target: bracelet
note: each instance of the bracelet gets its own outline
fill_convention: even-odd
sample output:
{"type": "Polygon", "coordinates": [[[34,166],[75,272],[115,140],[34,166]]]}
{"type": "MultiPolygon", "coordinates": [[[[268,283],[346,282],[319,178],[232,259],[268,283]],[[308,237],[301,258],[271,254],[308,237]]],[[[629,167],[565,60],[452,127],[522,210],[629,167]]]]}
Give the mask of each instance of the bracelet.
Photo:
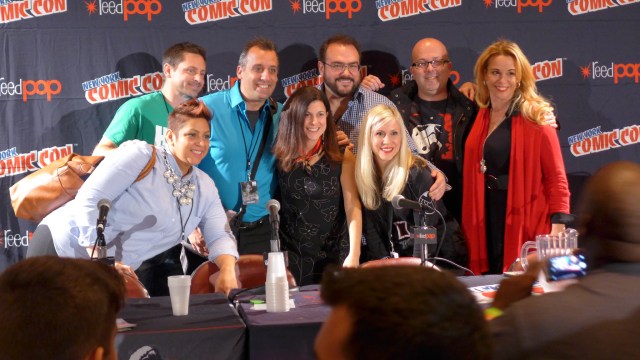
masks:
{"type": "Polygon", "coordinates": [[[491,320],[500,316],[503,315],[503,311],[501,309],[494,307],[490,307],[484,310],[485,319],[487,320],[491,320]]]}

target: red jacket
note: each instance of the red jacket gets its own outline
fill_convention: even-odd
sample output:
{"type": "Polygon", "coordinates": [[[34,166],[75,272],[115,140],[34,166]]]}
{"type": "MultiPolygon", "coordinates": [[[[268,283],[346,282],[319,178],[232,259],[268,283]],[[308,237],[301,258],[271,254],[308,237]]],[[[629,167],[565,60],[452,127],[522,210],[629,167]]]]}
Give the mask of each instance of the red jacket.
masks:
{"type": "MultiPolygon", "coordinates": [[[[570,197],[563,159],[557,134],[555,128],[535,124],[518,114],[512,116],[511,147],[504,249],[504,265],[505,269],[519,257],[521,247],[524,242],[534,240],[536,235],[550,233],[550,216],[554,213],[570,213],[570,197]]],[[[488,270],[487,247],[485,223],[485,181],[479,165],[482,158],[482,145],[487,135],[489,120],[489,109],[485,108],[480,110],[466,143],[463,170],[463,203],[462,228],[469,248],[470,268],[474,273],[479,274],[488,270]]]]}

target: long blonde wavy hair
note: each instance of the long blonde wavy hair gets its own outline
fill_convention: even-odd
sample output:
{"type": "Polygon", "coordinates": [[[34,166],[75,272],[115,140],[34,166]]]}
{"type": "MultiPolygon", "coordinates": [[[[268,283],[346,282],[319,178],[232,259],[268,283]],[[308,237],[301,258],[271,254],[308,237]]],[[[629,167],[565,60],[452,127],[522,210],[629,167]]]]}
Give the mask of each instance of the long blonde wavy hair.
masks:
{"type": "Polygon", "coordinates": [[[421,157],[414,157],[409,147],[404,124],[401,115],[395,107],[382,104],[374,107],[366,114],[361,125],[358,141],[358,148],[356,159],[355,177],[358,190],[362,203],[367,209],[374,210],[380,206],[383,199],[391,201],[394,196],[402,193],[407,182],[411,166],[417,163],[423,166],[427,164],[421,157]],[[402,140],[399,151],[389,163],[382,174],[375,163],[371,142],[373,132],[379,127],[390,121],[395,121],[399,126],[402,140]]]}
{"type": "Polygon", "coordinates": [[[481,108],[485,108],[491,106],[488,88],[485,84],[486,74],[489,62],[493,57],[500,55],[511,57],[514,61],[518,85],[514,94],[510,107],[507,112],[508,115],[516,109],[519,109],[522,115],[529,120],[539,124],[544,124],[545,113],[550,112],[554,110],[550,102],[538,93],[533,72],[529,61],[517,44],[508,40],[501,39],[488,46],[479,57],[475,65],[474,72],[476,80],[477,90],[476,101],[481,108]]]}

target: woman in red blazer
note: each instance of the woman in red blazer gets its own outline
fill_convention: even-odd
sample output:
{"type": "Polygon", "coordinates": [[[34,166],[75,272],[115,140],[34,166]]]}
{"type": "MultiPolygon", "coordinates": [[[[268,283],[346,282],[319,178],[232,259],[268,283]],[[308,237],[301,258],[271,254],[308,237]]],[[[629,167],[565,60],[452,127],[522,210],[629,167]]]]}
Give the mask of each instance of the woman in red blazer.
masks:
{"type": "Polygon", "coordinates": [[[479,57],[474,69],[478,90],[476,100],[481,107],[466,143],[463,170],[463,208],[462,227],[468,242],[471,270],[477,273],[502,273],[519,255],[520,248],[525,241],[533,240],[537,234],[556,234],[564,230],[565,224],[574,219],[569,213],[570,195],[558,137],[554,128],[544,125],[546,116],[554,110],[549,102],[538,94],[530,63],[517,44],[504,40],[499,40],[488,47],[479,57]]]}

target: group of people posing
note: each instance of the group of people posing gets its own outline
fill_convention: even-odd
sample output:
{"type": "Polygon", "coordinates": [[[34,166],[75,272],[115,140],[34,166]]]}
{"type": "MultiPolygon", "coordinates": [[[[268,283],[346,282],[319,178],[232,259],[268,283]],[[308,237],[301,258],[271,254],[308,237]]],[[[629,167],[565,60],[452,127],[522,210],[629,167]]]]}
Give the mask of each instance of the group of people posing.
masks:
{"type": "Polygon", "coordinates": [[[238,60],[236,83],[229,89],[200,97],[206,74],[206,52],[198,45],[183,42],[167,49],[163,58],[164,83],[162,91],[129,100],[118,111],[93,154],[109,154],[80,190],[76,198],[51,214],[37,227],[29,247],[28,257],[51,254],[68,257],[88,257],[96,239],[97,202],[103,198],[113,202],[105,232],[109,254],[115,256],[117,270],[138,277],[153,295],[167,294],[166,277],[188,271],[180,260],[185,245],[190,260],[195,252],[217,263],[221,270],[215,290],[226,292],[237,286],[234,267],[238,255],[268,252],[271,229],[266,203],[273,198],[281,201],[279,234],[283,249],[288,252],[289,268],[299,285],[318,283],[327,264],[355,267],[364,261],[389,257],[414,255],[413,226],[432,226],[437,229],[438,243],[427,256],[443,258],[478,273],[501,273],[517,258],[521,244],[542,233],[559,233],[572,218],[569,209],[569,191],[551,104],[538,94],[530,64],[517,43],[499,39],[483,51],[475,65],[475,86],[465,86],[474,96],[470,99],[453,86],[449,76],[453,64],[443,43],[431,37],[415,43],[410,69],[413,79],[386,97],[375,92],[384,86],[376,76],[361,77],[360,44],[348,35],[335,35],[324,41],[318,52],[318,69],[324,84],[298,89],[282,106],[271,98],[278,79],[279,60],[274,43],[261,37],[247,43],[238,60]],[[420,203],[424,211],[393,208],[392,201],[398,195],[420,203]],[[156,161],[150,175],[134,181],[153,153],[148,143],[156,146],[156,161]]]}

